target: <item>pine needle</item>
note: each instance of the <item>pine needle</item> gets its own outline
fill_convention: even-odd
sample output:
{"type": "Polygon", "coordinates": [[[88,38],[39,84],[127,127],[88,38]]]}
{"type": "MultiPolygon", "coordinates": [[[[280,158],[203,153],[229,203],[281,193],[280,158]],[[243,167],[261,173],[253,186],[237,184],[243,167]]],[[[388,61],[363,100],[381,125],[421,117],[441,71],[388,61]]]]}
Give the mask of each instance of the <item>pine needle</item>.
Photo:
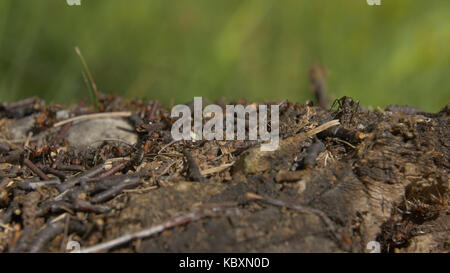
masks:
{"type": "Polygon", "coordinates": [[[83,56],[79,48],[75,46],[75,51],[79,57],[83,66],[84,71],[82,73],[86,83],[89,80],[91,88],[90,90],[93,94],[94,100],[94,106],[97,111],[99,110],[99,93],[93,77],[83,56]]]}

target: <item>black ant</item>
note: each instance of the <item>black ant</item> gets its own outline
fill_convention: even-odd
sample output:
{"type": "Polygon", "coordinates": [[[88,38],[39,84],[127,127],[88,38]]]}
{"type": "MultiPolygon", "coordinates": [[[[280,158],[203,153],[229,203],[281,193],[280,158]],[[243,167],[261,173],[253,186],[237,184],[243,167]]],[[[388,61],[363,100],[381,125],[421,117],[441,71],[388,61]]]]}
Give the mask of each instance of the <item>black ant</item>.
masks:
{"type": "Polygon", "coordinates": [[[343,123],[347,122],[347,119],[350,114],[350,117],[347,123],[351,123],[353,118],[354,114],[360,110],[359,101],[355,101],[351,98],[346,96],[343,96],[343,97],[334,101],[331,107],[332,110],[336,104],[337,106],[337,112],[335,116],[333,117],[338,119],[343,123]]]}

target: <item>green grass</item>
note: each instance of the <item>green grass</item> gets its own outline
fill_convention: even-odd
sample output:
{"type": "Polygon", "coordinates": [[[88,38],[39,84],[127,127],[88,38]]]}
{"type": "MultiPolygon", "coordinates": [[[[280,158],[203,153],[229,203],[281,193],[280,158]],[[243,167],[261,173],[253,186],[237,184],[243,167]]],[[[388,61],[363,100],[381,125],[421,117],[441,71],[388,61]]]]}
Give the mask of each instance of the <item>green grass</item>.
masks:
{"type": "Polygon", "coordinates": [[[363,105],[384,106],[391,104],[407,104],[431,111],[437,111],[450,101],[450,1],[383,0],[380,7],[369,7],[364,0],[244,0],[151,0],[82,0],[82,7],[70,7],[62,0],[1,0],[0,5],[0,100],[11,101],[33,95],[38,95],[52,102],[68,103],[90,95],[81,75],[82,65],[73,48],[79,46],[101,92],[119,94],[131,97],[156,98],[166,104],[173,98],[178,103],[189,101],[195,96],[235,98],[247,97],[253,100],[278,100],[288,98],[299,103],[312,98],[308,80],[308,69],[317,60],[329,67],[328,90],[335,99],[346,94],[360,100],[363,105]]]}

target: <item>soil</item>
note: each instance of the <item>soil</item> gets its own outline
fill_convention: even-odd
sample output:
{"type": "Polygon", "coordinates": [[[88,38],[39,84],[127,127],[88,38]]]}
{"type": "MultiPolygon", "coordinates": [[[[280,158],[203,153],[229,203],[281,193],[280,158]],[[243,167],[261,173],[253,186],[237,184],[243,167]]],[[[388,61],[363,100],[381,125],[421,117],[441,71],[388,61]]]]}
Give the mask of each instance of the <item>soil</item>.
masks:
{"type": "MultiPolygon", "coordinates": [[[[98,109],[85,105],[85,100],[74,106],[47,105],[40,98],[30,98],[19,102],[0,104],[0,252],[70,252],[74,241],[80,244],[82,251],[128,234],[135,235],[128,240],[95,251],[114,252],[372,252],[379,246],[381,252],[450,252],[449,180],[450,154],[450,104],[435,114],[406,106],[392,106],[385,109],[365,109],[348,97],[338,100],[331,110],[309,104],[301,105],[287,101],[267,103],[280,105],[280,146],[275,152],[262,152],[258,141],[172,141],[170,131],[174,120],[170,118],[170,109],[165,109],[156,101],[129,100],[111,95],[101,95],[98,109]],[[91,116],[60,125],[59,121],[104,112],[104,117],[91,116]],[[156,231],[139,237],[137,232],[154,227],[156,231]]],[[[249,104],[244,99],[229,104],[249,104]]]]}

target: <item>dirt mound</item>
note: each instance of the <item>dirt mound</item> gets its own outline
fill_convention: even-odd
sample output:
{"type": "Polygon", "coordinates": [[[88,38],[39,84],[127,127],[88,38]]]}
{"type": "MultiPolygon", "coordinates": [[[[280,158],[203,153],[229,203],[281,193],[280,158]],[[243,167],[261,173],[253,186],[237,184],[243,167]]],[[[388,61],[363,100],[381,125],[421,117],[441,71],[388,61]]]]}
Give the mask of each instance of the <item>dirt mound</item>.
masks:
{"type": "Polygon", "coordinates": [[[38,97],[0,106],[1,127],[0,160],[0,252],[57,252],[81,249],[85,252],[104,251],[127,252],[369,252],[379,247],[382,252],[448,252],[450,243],[448,199],[449,195],[450,136],[449,105],[437,113],[428,113],[406,106],[392,106],[385,109],[368,110],[346,97],[338,101],[337,107],[329,110],[314,106],[280,102],[280,145],[275,152],[261,152],[259,141],[173,141],[170,132],[173,122],[169,110],[161,107],[157,102],[131,101],[119,97],[102,95],[98,112],[81,104],[66,108],[56,105],[47,106],[38,97]]]}

